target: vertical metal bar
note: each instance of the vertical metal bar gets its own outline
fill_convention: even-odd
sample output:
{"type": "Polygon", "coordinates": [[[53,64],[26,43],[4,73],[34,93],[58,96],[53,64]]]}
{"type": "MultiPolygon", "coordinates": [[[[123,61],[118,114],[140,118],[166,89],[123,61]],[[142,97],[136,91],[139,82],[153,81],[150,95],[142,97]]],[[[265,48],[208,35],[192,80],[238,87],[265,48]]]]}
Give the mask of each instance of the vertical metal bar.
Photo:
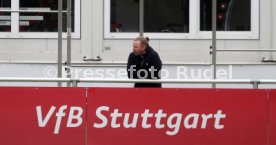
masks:
{"type": "Polygon", "coordinates": [[[142,37],[144,36],[144,0],[140,0],[139,3],[139,36],[142,37]]]}
{"type": "Polygon", "coordinates": [[[73,81],[72,84],[73,87],[78,87],[78,81],[73,81]]]}
{"type": "MultiPolygon", "coordinates": [[[[217,47],[216,45],[216,41],[217,37],[216,39],[217,22],[217,0],[212,0],[212,73],[213,71],[212,75],[213,79],[216,79],[216,66],[217,68],[216,59],[216,51],[217,47]]],[[[212,88],[216,88],[216,84],[214,83],[212,83],[212,88]]]]}
{"type": "MultiPolygon", "coordinates": [[[[71,4],[71,0],[67,0],[67,78],[71,78],[71,6],[72,8],[71,4]]],[[[71,82],[68,82],[67,85],[69,87],[71,87],[71,82]]]]}
{"type": "Polygon", "coordinates": [[[259,83],[260,82],[257,81],[253,82],[253,87],[254,89],[258,89],[259,87],[259,83]]]}
{"type": "MultiPolygon", "coordinates": [[[[63,3],[62,0],[58,0],[58,78],[62,78],[62,7],[63,3]]],[[[61,87],[62,85],[62,83],[60,82],[58,82],[58,86],[61,87]]]]}

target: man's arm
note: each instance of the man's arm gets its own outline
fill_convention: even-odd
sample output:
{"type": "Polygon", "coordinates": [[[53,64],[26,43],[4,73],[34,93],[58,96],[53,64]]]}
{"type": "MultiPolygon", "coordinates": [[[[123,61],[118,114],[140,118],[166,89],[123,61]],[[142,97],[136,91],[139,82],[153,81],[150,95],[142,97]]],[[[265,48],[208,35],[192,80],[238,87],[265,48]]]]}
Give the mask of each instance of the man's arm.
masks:
{"type": "Polygon", "coordinates": [[[161,77],[162,62],[157,52],[156,51],[153,55],[152,59],[152,63],[154,67],[155,70],[156,68],[156,71],[154,71],[154,77],[160,79],[161,77]]]}
{"type": "Polygon", "coordinates": [[[134,58],[132,53],[131,52],[128,58],[127,66],[127,70],[128,78],[132,78],[131,79],[135,78],[136,71],[136,67],[134,63],[134,58]]]}

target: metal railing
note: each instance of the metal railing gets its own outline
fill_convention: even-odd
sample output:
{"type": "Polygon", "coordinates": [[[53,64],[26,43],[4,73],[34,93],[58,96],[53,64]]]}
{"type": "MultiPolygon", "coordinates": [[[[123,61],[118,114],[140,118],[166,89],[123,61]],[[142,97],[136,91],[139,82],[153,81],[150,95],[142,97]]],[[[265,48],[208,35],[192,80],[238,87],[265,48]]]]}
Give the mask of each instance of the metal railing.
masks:
{"type": "Polygon", "coordinates": [[[217,49],[216,51],[224,52],[228,52],[226,51],[231,52],[276,52],[276,49],[217,49]]]}
{"type": "MultiPolygon", "coordinates": [[[[56,10],[0,10],[0,12],[15,13],[57,13],[60,11],[56,10]]],[[[66,13],[68,11],[62,11],[62,13],[66,13]]]]}
{"type": "Polygon", "coordinates": [[[0,77],[0,82],[43,82],[68,83],[72,83],[73,85],[71,86],[76,87],[77,87],[79,82],[80,83],[153,83],[174,84],[249,84],[253,85],[253,88],[257,89],[260,84],[276,84],[276,80],[260,80],[240,79],[215,79],[217,80],[209,79],[162,79],[158,80],[140,79],[101,79],[81,78],[76,79],[64,78],[38,78],[18,77],[0,77]]]}

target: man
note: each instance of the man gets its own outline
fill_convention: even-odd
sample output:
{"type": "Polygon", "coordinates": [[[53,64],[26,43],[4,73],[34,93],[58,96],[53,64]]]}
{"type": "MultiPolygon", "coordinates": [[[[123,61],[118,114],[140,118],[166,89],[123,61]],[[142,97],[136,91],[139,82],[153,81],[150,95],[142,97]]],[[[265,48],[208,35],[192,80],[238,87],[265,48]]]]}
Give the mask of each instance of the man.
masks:
{"type": "MultiPolygon", "coordinates": [[[[161,73],[162,63],[159,56],[157,52],[150,47],[148,43],[148,38],[138,37],[134,39],[133,44],[133,52],[130,53],[128,60],[127,67],[128,77],[132,79],[160,79],[161,73]]],[[[161,83],[135,83],[134,87],[138,88],[139,87],[148,87],[161,88],[161,83]]]]}

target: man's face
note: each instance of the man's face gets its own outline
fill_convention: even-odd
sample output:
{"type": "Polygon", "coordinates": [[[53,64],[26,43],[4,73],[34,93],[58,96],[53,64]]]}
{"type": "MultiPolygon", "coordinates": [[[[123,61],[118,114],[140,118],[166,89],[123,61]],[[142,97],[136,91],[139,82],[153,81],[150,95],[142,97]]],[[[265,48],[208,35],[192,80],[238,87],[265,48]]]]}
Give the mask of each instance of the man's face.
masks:
{"type": "Polygon", "coordinates": [[[144,52],[145,48],[142,44],[141,46],[141,42],[139,41],[134,41],[133,44],[133,51],[135,55],[142,55],[144,52]]]}

